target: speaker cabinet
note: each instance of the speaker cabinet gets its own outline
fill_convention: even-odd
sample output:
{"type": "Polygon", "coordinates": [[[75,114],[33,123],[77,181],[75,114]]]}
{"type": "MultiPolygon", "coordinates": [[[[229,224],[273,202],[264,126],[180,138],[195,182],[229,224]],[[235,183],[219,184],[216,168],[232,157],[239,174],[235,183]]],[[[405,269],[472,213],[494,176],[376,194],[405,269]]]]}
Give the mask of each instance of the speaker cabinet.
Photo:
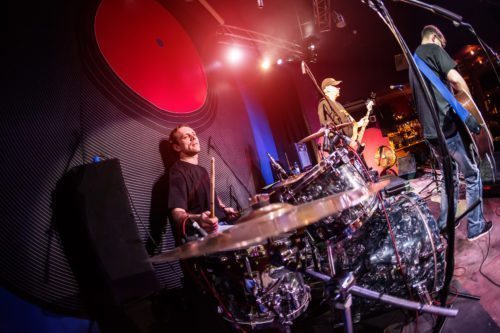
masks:
{"type": "Polygon", "coordinates": [[[82,300],[88,307],[90,317],[102,316],[104,312],[112,313],[128,307],[158,291],[160,286],[139,235],[122,175],[119,160],[112,159],[77,167],[69,171],[57,185],[54,203],[54,216],[56,225],[60,233],[66,254],[80,288],[82,300]]]}

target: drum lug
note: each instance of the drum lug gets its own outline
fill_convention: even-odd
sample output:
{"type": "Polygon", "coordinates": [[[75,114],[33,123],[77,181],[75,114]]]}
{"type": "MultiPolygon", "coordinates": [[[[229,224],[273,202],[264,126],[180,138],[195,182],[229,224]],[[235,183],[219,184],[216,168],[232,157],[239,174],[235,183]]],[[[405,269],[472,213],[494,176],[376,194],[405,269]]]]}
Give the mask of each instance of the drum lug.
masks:
{"type": "Polygon", "coordinates": [[[418,294],[421,303],[431,305],[432,303],[432,299],[425,284],[425,281],[421,281],[413,285],[413,288],[415,288],[418,294]]]}

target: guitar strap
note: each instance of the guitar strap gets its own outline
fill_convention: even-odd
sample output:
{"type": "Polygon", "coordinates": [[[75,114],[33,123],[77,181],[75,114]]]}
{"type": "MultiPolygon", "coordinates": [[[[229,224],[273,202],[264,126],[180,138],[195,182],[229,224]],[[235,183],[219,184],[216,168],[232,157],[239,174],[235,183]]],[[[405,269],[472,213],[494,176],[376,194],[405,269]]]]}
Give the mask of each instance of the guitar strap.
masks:
{"type": "MultiPolygon", "coordinates": [[[[468,118],[473,116],[459,103],[451,92],[448,88],[421,58],[415,53],[413,57],[417,65],[420,70],[440,93],[447,102],[451,105],[455,112],[465,124],[469,124],[470,120],[468,118]]],[[[475,129],[475,131],[479,132],[479,129],[475,129]]]]}

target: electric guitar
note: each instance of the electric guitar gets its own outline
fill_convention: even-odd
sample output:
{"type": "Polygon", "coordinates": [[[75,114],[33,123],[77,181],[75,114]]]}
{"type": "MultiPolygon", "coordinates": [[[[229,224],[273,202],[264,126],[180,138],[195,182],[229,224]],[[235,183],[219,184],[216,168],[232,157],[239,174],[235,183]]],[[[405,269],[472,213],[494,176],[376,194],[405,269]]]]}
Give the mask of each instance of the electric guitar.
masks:
{"type": "Polygon", "coordinates": [[[375,104],[375,98],[376,94],[372,92],[369,99],[367,99],[365,103],[367,111],[366,115],[357,123],[362,122],[362,124],[359,128],[357,124],[353,126],[353,131],[352,142],[356,142],[360,147],[361,152],[364,148],[364,144],[362,143],[361,142],[364,135],[365,130],[369,122],[368,120],[369,116],[372,111],[375,104]]]}
{"type": "Polygon", "coordinates": [[[490,163],[494,163],[493,154],[494,146],[491,134],[488,129],[484,120],[481,113],[474,102],[470,95],[465,92],[466,91],[461,91],[454,96],[461,105],[474,117],[480,126],[480,130],[479,134],[472,133],[466,125],[464,127],[471,141],[474,150],[477,154],[481,160],[488,159],[490,163]]]}

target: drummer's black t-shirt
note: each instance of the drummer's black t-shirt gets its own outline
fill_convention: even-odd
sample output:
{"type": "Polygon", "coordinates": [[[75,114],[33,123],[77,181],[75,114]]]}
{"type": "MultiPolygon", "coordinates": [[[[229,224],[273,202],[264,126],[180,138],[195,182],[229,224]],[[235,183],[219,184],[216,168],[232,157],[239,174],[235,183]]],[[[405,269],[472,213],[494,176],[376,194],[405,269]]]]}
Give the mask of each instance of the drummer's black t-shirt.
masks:
{"type": "MultiPolygon", "coordinates": [[[[179,160],[172,165],[170,170],[169,189],[169,196],[168,209],[181,208],[192,214],[199,214],[210,209],[210,190],[209,175],[204,167],[179,160]]],[[[215,209],[215,215],[221,220],[225,215],[216,198],[215,209]]]]}
{"type": "MultiPolygon", "coordinates": [[[[416,53],[431,69],[441,80],[446,85],[448,85],[447,76],[448,72],[456,67],[455,61],[450,57],[446,51],[437,45],[428,43],[418,46],[416,53]]],[[[424,138],[433,139],[437,138],[435,127],[432,119],[431,110],[426,98],[424,91],[412,70],[409,70],[409,79],[415,101],[416,109],[420,121],[422,125],[424,138]]],[[[446,138],[452,137],[457,132],[456,122],[460,120],[449,104],[436,89],[424,75],[424,79],[430,89],[431,96],[434,100],[435,106],[438,114],[440,125],[446,138]]]]}

